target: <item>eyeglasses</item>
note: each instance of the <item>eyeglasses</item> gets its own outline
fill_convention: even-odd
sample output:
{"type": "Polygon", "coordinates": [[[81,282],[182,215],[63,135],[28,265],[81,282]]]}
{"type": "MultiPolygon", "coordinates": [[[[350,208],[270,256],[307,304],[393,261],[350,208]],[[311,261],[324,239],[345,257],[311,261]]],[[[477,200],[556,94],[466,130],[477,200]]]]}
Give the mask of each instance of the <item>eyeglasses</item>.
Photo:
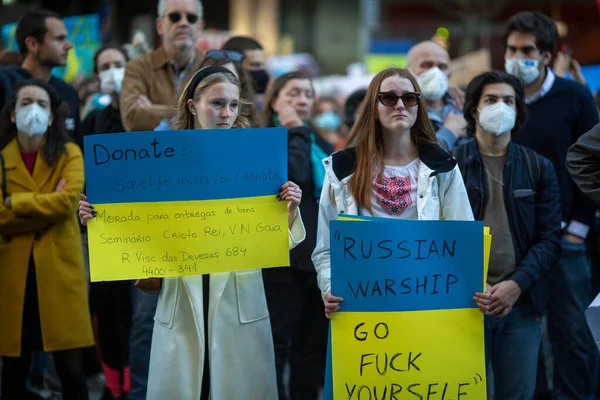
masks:
{"type": "Polygon", "coordinates": [[[205,54],[207,57],[218,60],[219,59],[225,58],[229,60],[235,62],[241,62],[244,56],[240,53],[235,51],[212,49],[214,50],[208,50],[205,54]]]}
{"type": "Polygon", "coordinates": [[[176,12],[172,12],[167,15],[171,23],[177,23],[182,19],[182,15],[185,15],[186,18],[189,24],[194,24],[199,20],[199,16],[197,14],[187,13],[176,12]]]}
{"type": "Polygon", "coordinates": [[[404,94],[400,96],[392,92],[381,92],[377,94],[377,98],[384,106],[389,107],[394,107],[398,103],[398,99],[402,99],[402,101],[405,107],[413,107],[419,104],[421,96],[421,92],[409,92],[404,94]]]}

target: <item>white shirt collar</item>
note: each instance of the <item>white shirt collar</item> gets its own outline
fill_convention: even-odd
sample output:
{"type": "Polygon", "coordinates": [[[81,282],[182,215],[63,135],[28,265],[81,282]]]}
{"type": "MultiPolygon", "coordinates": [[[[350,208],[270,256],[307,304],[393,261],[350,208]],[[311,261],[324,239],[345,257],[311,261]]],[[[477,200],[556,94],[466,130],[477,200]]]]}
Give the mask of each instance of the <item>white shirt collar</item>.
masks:
{"type": "Polygon", "coordinates": [[[546,77],[542,85],[538,91],[530,97],[525,99],[525,104],[530,104],[538,100],[547,94],[551,90],[556,79],[556,77],[551,68],[547,67],[546,70],[546,77]]]}

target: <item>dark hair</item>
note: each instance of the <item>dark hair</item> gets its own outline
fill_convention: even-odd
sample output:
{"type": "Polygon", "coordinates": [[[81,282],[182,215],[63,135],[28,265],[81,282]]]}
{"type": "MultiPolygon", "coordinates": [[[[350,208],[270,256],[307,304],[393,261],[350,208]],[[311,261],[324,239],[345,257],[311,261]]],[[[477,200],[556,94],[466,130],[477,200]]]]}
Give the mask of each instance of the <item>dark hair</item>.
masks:
{"type": "Polygon", "coordinates": [[[545,15],[539,12],[531,12],[527,11],[518,13],[510,18],[507,25],[505,39],[505,45],[506,45],[508,37],[512,32],[528,33],[534,35],[536,42],[536,46],[540,52],[549,52],[553,54],[555,52],[558,39],[558,31],[554,21],[545,15]]]}
{"type": "Polygon", "coordinates": [[[61,16],[54,12],[46,10],[38,10],[36,11],[30,11],[25,13],[19,18],[16,29],[16,38],[20,53],[25,58],[28,52],[26,43],[25,42],[28,37],[34,37],[40,44],[44,42],[44,37],[48,30],[47,28],[46,19],[51,18],[55,18],[61,20],[61,16]]]}
{"type": "Polygon", "coordinates": [[[68,113],[68,105],[62,102],[61,98],[57,91],[49,84],[43,80],[35,79],[30,80],[20,81],[15,84],[11,97],[2,110],[0,114],[0,150],[4,149],[17,135],[17,131],[16,124],[11,121],[11,113],[15,111],[18,96],[21,90],[25,87],[36,86],[46,91],[50,98],[50,106],[53,117],[53,121],[46,133],[46,138],[42,155],[46,163],[51,167],[61,154],[66,153],[66,148],[65,144],[72,141],[68,135],[66,129],[65,120],[68,113]]]}
{"type": "MultiPolygon", "coordinates": [[[[280,76],[275,80],[268,90],[262,113],[262,122],[264,127],[272,126],[275,113],[272,104],[279,95],[282,89],[286,86],[288,82],[295,79],[304,80],[309,80],[313,87],[311,78],[307,74],[302,71],[293,71],[280,76]]],[[[314,86],[313,91],[314,93],[314,86]]]]}
{"type": "Polygon", "coordinates": [[[344,112],[344,124],[351,130],[355,122],[355,115],[356,111],[360,106],[364,100],[367,93],[367,89],[359,89],[350,94],[346,101],[344,112]]]}
{"type": "Polygon", "coordinates": [[[475,135],[477,121],[473,115],[477,108],[485,86],[491,84],[503,83],[511,86],[514,90],[515,94],[516,118],[516,122],[512,132],[512,136],[519,132],[520,126],[524,123],[526,116],[526,109],[524,99],[524,86],[522,81],[518,78],[510,74],[500,71],[490,71],[477,76],[467,85],[465,101],[463,111],[464,117],[467,122],[467,135],[471,137],[475,135]]]}
{"type": "Polygon", "coordinates": [[[258,41],[254,39],[249,37],[239,36],[234,36],[227,40],[222,46],[222,50],[236,51],[244,55],[246,50],[262,50],[263,48],[258,41]]]}
{"type": "Polygon", "coordinates": [[[319,107],[323,104],[332,104],[333,106],[333,110],[336,114],[340,115],[341,113],[341,107],[335,97],[331,96],[323,96],[318,98],[317,98],[313,105],[312,112],[313,115],[316,115],[319,107]]]}
{"type": "Polygon", "coordinates": [[[126,62],[130,60],[129,59],[127,52],[122,46],[114,44],[109,44],[103,46],[97,50],[94,54],[93,58],[94,62],[93,67],[94,73],[98,74],[98,58],[104,51],[112,49],[120,52],[124,55],[126,62]]]}
{"type": "Polygon", "coordinates": [[[259,118],[257,114],[256,108],[253,103],[255,95],[251,76],[248,70],[243,66],[241,62],[235,62],[225,57],[222,57],[218,59],[206,57],[201,64],[199,70],[211,66],[223,66],[229,63],[233,64],[237,71],[239,76],[240,88],[240,94],[243,99],[252,104],[248,107],[244,107],[244,110],[240,110],[249,121],[252,127],[258,127],[258,122],[259,118]]]}
{"type": "Polygon", "coordinates": [[[93,77],[89,77],[82,80],[77,87],[78,95],[80,102],[80,108],[84,108],[86,104],[89,97],[101,92],[100,89],[99,80],[93,77]]]}
{"type": "Polygon", "coordinates": [[[23,63],[23,59],[21,55],[18,51],[4,51],[0,56],[0,66],[7,66],[14,65],[19,66],[23,63]]]}

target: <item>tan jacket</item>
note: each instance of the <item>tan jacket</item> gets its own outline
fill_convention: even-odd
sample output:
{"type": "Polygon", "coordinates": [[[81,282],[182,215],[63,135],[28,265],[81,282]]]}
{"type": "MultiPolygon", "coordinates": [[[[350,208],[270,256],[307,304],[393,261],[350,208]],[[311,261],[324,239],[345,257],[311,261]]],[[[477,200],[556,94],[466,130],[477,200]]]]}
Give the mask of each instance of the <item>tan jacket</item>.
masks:
{"type": "MultiPolygon", "coordinates": [[[[174,115],[177,105],[178,95],[175,83],[175,72],[170,64],[165,49],[161,47],[153,52],[141,55],[130,61],[127,65],[120,98],[120,108],[123,125],[127,131],[147,131],[154,130],[163,119],[168,119],[174,115]],[[140,95],[144,95],[150,99],[153,105],[146,107],[137,107],[137,100],[140,95]]],[[[193,65],[180,85],[182,90],[190,79],[198,70],[203,60],[203,55],[197,52],[193,65]]]]}
{"type": "Polygon", "coordinates": [[[88,303],[87,286],[79,225],[76,214],[79,199],[84,183],[83,158],[79,147],[73,143],[66,144],[66,153],[57,159],[53,167],[49,167],[41,156],[43,143],[37,157],[33,174],[29,173],[22,158],[18,140],[14,139],[0,152],[5,158],[7,193],[12,196],[12,209],[4,207],[4,198],[0,203],[0,356],[19,357],[21,349],[21,332],[26,280],[30,257],[33,251],[36,273],[41,327],[44,351],[49,352],[92,346],[94,342],[88,303]],[[61,192],[54,191],[62,177],[66,180],[66,185],[61,192]]]}

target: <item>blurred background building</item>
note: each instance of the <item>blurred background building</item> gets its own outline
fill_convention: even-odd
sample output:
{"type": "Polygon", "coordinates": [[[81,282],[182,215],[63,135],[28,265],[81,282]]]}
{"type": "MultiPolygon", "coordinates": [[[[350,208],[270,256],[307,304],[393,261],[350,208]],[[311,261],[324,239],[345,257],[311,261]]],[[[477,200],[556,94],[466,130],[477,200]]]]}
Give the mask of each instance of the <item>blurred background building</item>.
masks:
{"type": "MultiPolygon", "coordinates": [[[[217,48],[231,34],[254,35],[264,46],[268,55],[275,56],[270,61],[271,71],[278,74],[301,65],[316,75],[358,76],[369,75],[391,64],[402,66],[406,52],[414,42],[432,38],[447,47],[454,62],[455,82],[461,84],[480,69],[503,68],[503,44],[504,24],[511,15],[523,10],[538,10],[552,17],[559,26],[562,44],[569,46],[575,59],[585,66],[600,65],[600,18],[596,4],[591,0],[303,0],[230,0],[208,1],[204,1],[206,31],[197,46],[202,49],[217,48]]],[[[81,62],[70,70],[57,72],[71,79],[76,75],[89,74],[89,68],[84,61],[89,51],[106,42],[125,43],[131,41],[133,34],[138,31],[144,32],[151,48],[159,44],[155,32],[156,0],[0,0],[0,24],[3,28],[3,48],[10,49],[15,46],[10,27],[24,11],[36,7],[51,9],[66,17],[73,17],[67,26],[74,39],[81,62]]],[[[596,68],[584,68],[588,75],[595,73],[596,68]]],[[[595,81],[588,76],[591,86],[595,81]]]]}

